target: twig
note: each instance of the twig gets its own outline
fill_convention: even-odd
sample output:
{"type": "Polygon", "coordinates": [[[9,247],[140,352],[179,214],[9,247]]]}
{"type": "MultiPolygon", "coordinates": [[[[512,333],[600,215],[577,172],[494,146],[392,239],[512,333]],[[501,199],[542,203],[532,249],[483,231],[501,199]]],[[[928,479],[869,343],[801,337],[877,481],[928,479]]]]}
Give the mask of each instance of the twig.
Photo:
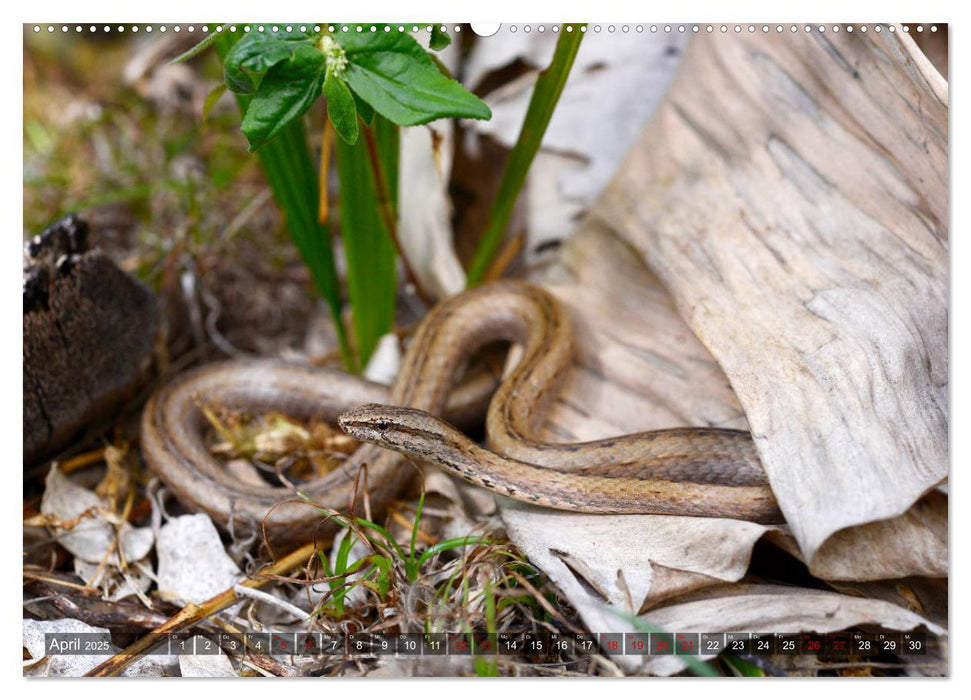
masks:
{"type": "Polygon", "coordinates": [[[44,597],[30,601],[25,601],[24,605],[43,601],[48,603],[65,617],[76,619],[94,626],[129,630],[133,627],[152,629],[165,622],[166,615],[130,603],[106,601],[80,587],[74,600],[65,593],[55,589],[54,585],[67,585],[71,588],[78,588],[63,581],[36,579],[30,586],[31,591],[44,597]]]}
{"type": "MultiPolygon", "coordinates": [[[[151,633],[146,635],[125,649],[85,674],[90,677],[109,677],[117,675],[157,643],[159,635],[171,634],[187,629],[208,617],[235,603],[239,598],[234,587],[226,590],[221,593],[198,605],[190,603],[151,633]]],[[[317,546],[313,543],[308,543],[280,559],[263,567],[240,585],[250,588],[259,588],[269,581],[267,575],[284,573],[307,563],[314,554],[317,546]]]]}
{"type": "Polygon", "coordinates": [[[504,272],[522,250],[525,244],[525,236],[522,232],[509,239],[502,247],[497,255],[492,261],[483,277],[483,282],[493,281],[501,278],[504,272]]]}
{"type": "Polygon", "coordinates": [[[104,458],[105,448],[101,447],[96,449],[76,455],[64,461],[58,468],[64,474],[66,474],[98,462],[104,458]]]}
{"type": "Polygon", "coordinates": [[[260,190],[230,222],[221,234],[221,242],[229,242],[235,235],[248,221],[255,213],[259,209],[272,198],[272,191],[268,188],[264,188],[260,190]]]}
{"type": "Polygon", "coordinates": [[[306,620],[309,616],[307,612],[288,602],[275,597],[269,594],[241,584],[234,587],[234,590],[237,596],[253,599],[279,608],[286,611],[301,620],[306,620]]]}
{"type": "Polygon", "coordinates": [[[279,677],[270,671],[262,667],[254,661],[252,655],[248,655],[241,660],[241,664],[260,674],[261,676],[270,678],[279,677]]]}
{"type": "Polygon", "coordinates": [[[50,584],[74,589],[86,593],[97,593],[97,591],[89,586],[62,580],[57,578],[33,573],[28,571],[23,571],[23,577],[30,580],[39,581],[50,584]]]}

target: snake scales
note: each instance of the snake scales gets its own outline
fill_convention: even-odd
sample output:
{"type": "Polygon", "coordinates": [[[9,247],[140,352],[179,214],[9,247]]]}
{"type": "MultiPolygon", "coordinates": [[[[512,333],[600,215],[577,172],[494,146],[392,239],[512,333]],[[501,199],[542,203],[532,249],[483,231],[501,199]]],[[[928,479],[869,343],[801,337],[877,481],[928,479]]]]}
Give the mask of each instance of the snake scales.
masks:
{"type": "Polygon", "coordinates": [[[415,332],[395,382],[389,389],[337,371],[313,369],[267,361],[224,362],[206,366],[175,379],[150,398],[142,418],[142,447],[148,464],[189,508],[207,512],[224,527],[240,532],[264,524],[273,541],[307,540],[323,519],[319,511],[297,502],[292,488],[245,484],[229,475],[208,452],[202,436],[204,418],[198,401],[249,411],[279,410],[303,418],[338,419],[344,431],[365,442],[334,471],[302,486],[302,491],[322,505],[335,509],[360,508],[364,494],[354,481],[364,466],[368,504],[378,512],[400,493],[413,474],[404,454],[435,464],[458,477],[513,498],[550,507],[591,513],[647,513],[735,518],[763,522],[780,522],[781,517],[749,433],[723,429],[687,428],[638,433],[585,443],[553,444],[538,440],[537,431],[573,358],[573,330],[566,313],[549,294],[527,283],[505,280],[457,295],[432,309],[415,332]],[[474,443],[436,415],[460,421],[476,410],[474,399],[448,401],[457,375],[478,349],[497,340],[521,345],[522,358],[497,389],[488,409],[486,431],[492,452],[474,443]]]}

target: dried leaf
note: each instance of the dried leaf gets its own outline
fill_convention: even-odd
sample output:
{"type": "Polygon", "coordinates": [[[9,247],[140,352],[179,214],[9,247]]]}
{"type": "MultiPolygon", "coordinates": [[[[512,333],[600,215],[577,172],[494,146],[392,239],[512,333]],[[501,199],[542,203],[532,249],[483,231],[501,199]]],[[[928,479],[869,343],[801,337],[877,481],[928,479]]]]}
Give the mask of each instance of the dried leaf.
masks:
{"type": "Polygon", "coordinates": [[[451,155],[454,129],[450,122],[442,121],[428,127],[402,128],[401,133],[401,145],[399,189],[399,237],[402,248],[424,288],[439,298],[444,298],[461,290],[465,285],[465,272],[454,249],[451,219],[452,210],[448,187],[451,170],[451,155]]]}
{"type": "MultiPolygon", "coordinates": [[[[797,633],[804,630],[822,633],[838,631],[861,625],[877,625],[890,630],[912,630],[922,626],[935,635],[947,635],[944,629],[923,617],[898,606],[882,601],[811,589],[769,585],[736,584],[707,590],[686,597],[684,601],[654,610],[641,617],[644,621],[662,630],[684,632],[719,632],[736,631],[797,633]]],[[[667,675],[682,671],[686,664],[674,656],[654,656],[638,658],[639,671],[667,675]]]]}
{"type": "Polygon", "coordinates": [[[99,589],[104,600],[117,601],[131,595],[141,595],[148,591],[152,583],[152,579],[145,571],[151,571],[151,561],[148,557],[138,562],[132,563],[122,571],[117,569],[85,561],[76,557],[74,561],[74,571],[88,586],[99,589]]]}
{"type": "MultiPolygon", "coordinates": [[[[199,678],[222,678],[239,676],[229,659],[216,645],[213,653],[202,654],[198,653],[190,654],[179,654],[178,659],[178,665],[182,677],[199,678]]],[[[212,644],[206,637],[196,636],[189,641],[195,649],[200,644],[212,644]]]]}
{"type": "Polygon", "coordinates": [[[658,599],[672,595],[671,571],[682,573],[675,587],[681,591],[739,580],[747,571],[752,546],[769,528],[758,524],[734,520],[643,515],[636,516],[576,514],[537,507],[502,498],[498,502],[510,539],[563,590],[569,600],[580,611],[591,630],[600,630],[596,622],[608,615],[603,609],[604,602],[633,614],[641,611],[657,583],[664,586],[663,595],[653,594],[658,599]],[[624,585],[619,584],[618,571],[622,574],[624,585]]]}
{"type": "Polygon", "coordinates": [[[109,520],[110,512],[107,501],[98,497],[94,492],[77,485],[61,472],[56,466],[52,466],[47,478],[45,491],[41,501],[41,513],[65,525],[74,524],[71,528],[53,527],[54,536],[60,544],[76,557],[90,563],[100,564],[111,552],[110,565],[120,565],[113,547],[117,536],[123,558],[127,562],[143,559],[148,555],[155,540],[150,528],[135,528],[126,522],[117,525],[109,520]]]}
{"type": "Polygon", "coordinates": [[[744,408],[774,491],[813,573],[856,580],[911,574],[947,575],[947,552],[943,508],[907,511],[948,477],[948,193],[947,86],[904,33],[872,35],[843,32],[820,42],[809,35],[737,37],[732,41],[696,40],[657,115],[598,205],[598,211],[658,274],[688,322],[723,367],[744,408]]]}
{"type": "Polygon", "coordinates": [[[160,529],[157,542],[158,564],[158,588],[160,593],[186,602],[200,603],[233,586],[244,578],[235,563],[226,553],[217,531],[210,518],[202,513],[173,518],[160,529]]]}

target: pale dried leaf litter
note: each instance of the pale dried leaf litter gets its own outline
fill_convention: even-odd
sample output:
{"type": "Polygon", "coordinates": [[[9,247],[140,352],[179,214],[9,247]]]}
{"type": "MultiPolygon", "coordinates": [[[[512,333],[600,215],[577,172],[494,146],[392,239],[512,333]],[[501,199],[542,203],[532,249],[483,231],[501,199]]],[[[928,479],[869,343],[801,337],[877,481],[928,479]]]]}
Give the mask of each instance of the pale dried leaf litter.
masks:
{"type": "Polygon", "coordinates": [[[78,485],[60,471],[55,464],[49,471],[40,507],[42,515],[54,519],[66,527],[49,527],[56,541],[74,556],[75,571],[85,584],[99,589],[108,600],[118,600],[129,595],[146,591],[150,585],[151,563],[149,556],[155,539],[150,527],[136,528],[126,522],[119,522],[110,509],[108,501],[92,491],[78,485]]]}
{"type": "Polygon", "coordinates": [[[198,653],[187,653],[178,655],[178,664],[181,677],[202,678],[217,678],[236,677],[240,674],[234,669],[229,657],[225,655],[219,647],[206,638],[198,635],[189,640],[190,648],[196,649],[198,645],[206,644],[211,646],[213,652],[204,654],[198,653]]]}
{"type": "Polygon", "coordinates": [[[113,523],[108,520],[108,503],[93,492],[75,484],[54,465],[47,476],[45,491],[41,501],[41,514],[52,516],[65,523],[74,519],[80,518],[73,528],[52,527],[55,539],[73,555],[89,562],[97,563],[104,559],[117,540],[125,560],[132,561],[145,557],[151,549],[153,541],[150,528],[135,528],[127,523],[113,523]],[[115,525],[118,525],[118,535],[116,539],[115,525]],[[78,518],[87,511],[88,516],[78,518]]]}
{"type": "Polygon", "coordinates": [[[233,586],[245,578],[225,551],[218,532],[209,517],[203,514],[193,514],[172,518],[160,529],[156,548],[158,556],[158,588],[161,595],[171,599],[198,604],[233,586]]]}
{"type": "Polygon", "coordinates": [[[363,372],[364,378],[379,383],[387,385],[391,384],[396,376],[400,367],[402,356],[399,339],[395,333],[387,333],[380,338],[376,347],[363,372]]]}
{"type": "MultiPolygon", "coordinates": [[[[611,516],[576,514],[543,509],[500,498],[500,508],[510,538],[557,586],[577,610],[587,628],[599,632],[641,632],[617,612],[631,617],[669,597],[727,582],[736,582],[747,572],[751,548],[766,530],[766,526],[734,520],[661,516],[611,516]]],[[[635,670],[642,660],[638,658],[613,655],[615,662],[628,671],[635,670]]],[[[663,630],[683,630],[676,625],[663,630]]]]}
{"type": "Polygon", "coordinates": [[[453,246],[452,207],[448,191],[454,135],[454,127],[450,120],[441,120],[431,125],[419,127],[405,127],[401,128],[399,195],[399,236],[402,249],[424,289],[436,298],[445,298],[461,291],[465,284],[465,272],[453,246]]]}
{"type": "MultiPolygon", "coordinates": [[[[857,626],[875,624],[890,630],[906,631],[925,626],[932,634],[945,635],[946,631],[920,615],[881,600],[868,599],[824,591],[786,586],[738,584],[700,592],[693,598],[654,610],[643,616],[644,621],[660,629],[682,632],[722,632],[742,630],[756,632],[809,630],[819,633],[834,632],[857,626]]],[[[633,665],[641,671],[665,676],[685,669],[685,663],[676,657],[633,657],[633,665]]],[[[618,663],[624,664],[628,660],[615,657],[618,663]]]]}
{"type": "Polygon", "coordinates": [[[200,603],[229,588],[245,578],[225,551],[219,534],[210,518],[204,514],[185,515],[173,518],[160,528],[156,539],[151,527],[135,528],[126,522],[118,523],[108,508],[108,503],[93,492],[76,484],[54,465],[48,475],[40,512],[72,528],[51,526],[55,539],[73,555],[75,572],[89,585],[98,588],[106,600],[119,600],[130,595],[144,596],[155,580],[160,595],[176,602],[200,603]],[[154,545],[158,561],[158,572],[153,572],[151,554],[154,545]]]}
{"type": "MultiPolygon", "coordinates": [[[[521,203],[526,212],[527,262],[534,260],[533,252],[546,241],[561,240],[573,231],[586,208],[601,194],[658,105],[676,70],[687,38],[684,34],[596,34],[588,32],[581,44],[572,69],[529,175],[521,203]]],[[[476,41],[465,68],[464,81],[474,89],[491,72],[520,61],[535,69],[520,79],[501,86],[483,97],[493,112],[492,120],[470,123],[475,133],[490,136],[509,148],[517,140],[539,69],[546,68],[552,58],[558,34],[550,32],[513,33],[503,32],[487,41],[476,41]]]]}
{"type": "Polygon", "coordinates": [[[810,570],[819,577],[861,580],[908,575],[947,576],[946,498],[931,493],[947,479],[948,240],[947,86],[906,35],[851,34],[736,37],[734,41],[695,40],[661,108],[596,209],[642,256],[670,292],[679,311],[725,371],[745,411],[774,490],[810,570]]]}
{"type": "MultiPolygon", "coordinates": [[[[91,626],[78,620],[67,618],[49,621],[23,619],[23,646],[32,658],[23,660],[24,676],[73,678],[82,676],[121,650],[111,643],[105,654],[78,654],[74,653],[48,654],[45,645],[45,635],[58,633],[70,636],[81,634],[100,634],[110,641],[110,632],[104,628],[91,626]]],[[[177,660],[173,655],[147,655],[135,661],[123,671],[122,675],[132,677],[150,677],[171,675],[177,667],[177,660]]]]}

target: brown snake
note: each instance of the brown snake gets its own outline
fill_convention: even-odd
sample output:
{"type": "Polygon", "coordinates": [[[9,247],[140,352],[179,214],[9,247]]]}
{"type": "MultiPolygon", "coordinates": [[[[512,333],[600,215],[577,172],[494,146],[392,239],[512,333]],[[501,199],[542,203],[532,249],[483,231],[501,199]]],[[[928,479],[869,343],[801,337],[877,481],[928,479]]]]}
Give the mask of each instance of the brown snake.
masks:
{"type": "Polygon", "coordinates": [[[285,541],[307,539],[322,519],[320,511],[295,502],[293,489],[243,484],[226,473],[207,450],[201,435],[204,420],[198,401],[251,411],[279,410],[299,417],[338,418],[344,431],[366,442],[335,471],[302,487],[302,491],[327,508],[344,509],[362,504],[354,479],[365,464],[368,502],[378,512],[400,493],[413,474],[403,455],[378,444],[433,463],[455,476],[516,499],[551,507],[591,513],[646,513],[722,517],[765,522],[783,521],[748,432],[693,427],[647,432],[576,444],[553,444],[540,441],[536,434],[573,356],[573,330],[565,311],[549,294],[525,282],[503,281],[463,293],[436,306],[423,320],[409,346],[402,367],[390,390],[339,372],[257,361],[219,363],[198,369],[163,387],[147,404],[142,421],[142,447],[149,465],[188,507],[207,512],[224,527],[240,532],[264,522],[272,540],[285,541]],[[445,406],[456,377],[475,352],[495,340],[520,344],[523,357],[498,388],[488,410],[486,430],[492,451],[480,447],[434,415],[460,420],[474,410],[473,401],[445,406]]]}

